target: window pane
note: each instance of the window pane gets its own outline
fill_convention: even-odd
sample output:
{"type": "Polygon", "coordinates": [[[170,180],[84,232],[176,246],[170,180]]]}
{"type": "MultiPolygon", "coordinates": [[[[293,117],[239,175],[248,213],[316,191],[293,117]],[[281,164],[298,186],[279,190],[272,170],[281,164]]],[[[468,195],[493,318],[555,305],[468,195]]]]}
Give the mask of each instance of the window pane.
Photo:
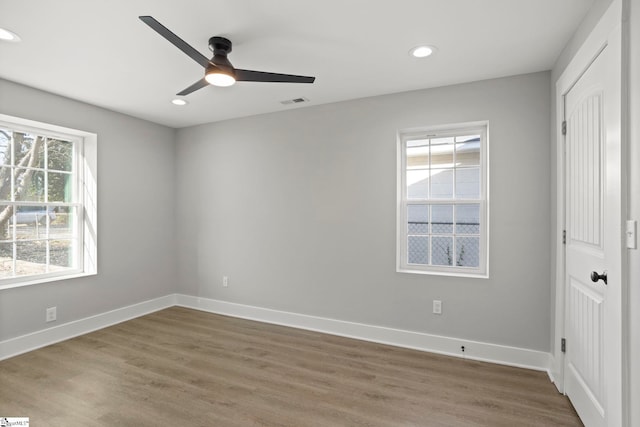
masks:
{"type": "Polygon", "coordinates": [[[11,277],[13,274],[13,243],[0,243],[0,278],[11,277]]]}
{"type": "Polygon", "coordinates": [[[0,166],[5,165],[10,165],[11,161],[11,139],[12,131],[8,130],[9,129],[0,128],[0,166]]]}
{"type": "Polygon", "coordinates": [[[64,173],[49,172],[48,175],[48,202],[72,202],[73,198],[73,190],[72,183],[73,185],[72,175],[64,173]]]}
{"type": "Polygon", "coordinates": [[[419,141],[407,141],[406,159],[407,169],[423,168],[429,168],[429,149],[428,140],[421,140],[419,141]]]}
{"type": "Polygon", "coordinates": [[[427,170],[412,170],[407,172],[407,198],[411,200],[420,199],[424,199],[428,197],[429,180],[429,176],[430,172],[427,170]]]}
{"type": "Polygon", "coordinates": [[[425,168],[429,168],[429,160],[428,147],[425,151],[421,146],[419,153],[417,149],[408,149],[407,158],[407,169],[425,168]],[[410,153],[411,150],[414,153],[410,153]]]}
{"type": "Polygon", "coordinates": [[[48,156],[48,167],[50,170],[71,171],[73,163],[73,143],[68,141],[49,139],[47,144],[48,156]]]}
{"type": "Polygon", "coordinates": [[[15,179],[14,196],[16,201],[29,201],[44,202],[44,172],[36,170],[19,168],[15,170],[15,179]]]}
{"type": "Polygon", "coordinates": [[[480,166],[480,144],[479,139],[476,141],[456,144],[456,166],[480,166]]]}
{"type": "Polygon", "coordinates": [[[432,170],[431,181],[431,197],[435,199],[449,199],[453,198],[453,176],[454,174],[452,169],[445,169],[441,170],[432,170]]]}
{"type": "Polygon", "coordinates": [[[76,218],[77,209],[72,207],[58,207],[49,214],[51,222],[49,231],[51,239],[68,239],[74,237],[74,233],[76,229],[77,216],[76,218]]]}
{"type": "Polygon", "coordinates": [[[432,234],[449,234],[453,233],[453,205],[432,205],[432,214],[431,218],[432,222],[432,234]]]}
{"type": "Polygon", "coordinates": [[[431,145],[431,168],[449,168],[453,166],[453,158],[454,144],[444,144],[442,145],[431,145]]]}
{"type": "Polygon", "coordinates": [[[455,211],[455,220],[456,224],[455,229],[456,234],[480,234],[480,204],[471,204],[469,205],[457,205],[455,211]]]}
{"type": "Polygon", "coordinates": [[[43,239],[47,237],[47,230],[46,226],[47,222],[47,214],[54,216],[53,209],[54,208],[42,206],[18,206],[16,212],[16,239],[24,240],[43,239]]]}
{"type": "Polygon", "coordinates": [[[454,141],[454,137],[442,137],[438,138],[433,138],[430,140],[432,145],[443,144],[452,144],[454,141]]]}
{"type": "Polygon", "coordinates": [[[13,169],[8,167],[0,167],[0,200],[4,200],[8,201],[11,200],[11,174],[13,173],[13,169]]]}
{"type": "Polygon", "coordinates": [[[480,168],[462,168],[456,170],[456,197],[462,199],[476,199],[480,198],[480,168]]]}
{"type": "Polygon", "coordinates": [[[15,166],[29,167],[34,168],[44,168],[44,144],[45,142],[43,137],[20,132],[13,132],[15,157],[15,166]]]}
{"type": "Polygon", "coordinates": [[[18,206],[16,210],[16,221],[18,225],[31,224],[39,223],[40,224],[46,224],[47,218],[47,213],[55,219],[54,209],[53,207],[37,206],[18,206]]]}
{"type": "Polygon", "coordinates": [[[466,267],[479,267],[480,255],[479,237],[456,237],[456,265],[466,267]]]}
{"type": "Polygon", "coordinates": [[[76,243],[74,240],[52,240],[50,243],[50,262],[51,266],[50,271],[62,270],[64,268],[76,268],[74,257],[76,251],[75,247],[76,243]],[[54,266],[58,267],[60,268],[55,268],[54,266]]]}
{"type": "Polygon", "coordinates": [[[410,148],[414,147],[427,146],[430,144],[429,139],[414,139],[410,140],[407,140],[406,145],[410,148]]]}
{"type": "Polygon", "coordinates": [[[16,271],[16,275],[23,275],[40,274],[46,272],[46,241],[38,241],[34,242],[20,242],[16,243],[17,254],[16,271]]]}
{"type": "Polygon", "coordinates": [[[480,139],[480,135],[474,134],[476,135],[470,135],[458,136],[456,137],[456,141],[457,143],[466,142],[478,142],[479,144],[480,139]]]}
{"type": "Polygon", "coordinates": [[[419,264],[428,265],[428,246],[429,238],[426,236],[409,236],[407,241],[408,245],[407,251],[409,264],[419,264]]]}
{"type": "Polygon", "coordinates": [[[442,237],[438,236],[436,237],[432,237],[432,243],[431,247],[432,253],[431,265],[446,265],[450,266],[453,265],[453,237],[442,237]]]}
{"type": "Polygon", "coordinates": [[[407,230],[408,234],[428,234],[429,205],[407,205],[407,221],[408,225],[407,230]]]}
{"type": "Polygon", "coordinates": [[[12,215],[13,217],[14,207],[12,206],[4,205],[0,205],[0,240],[9,240],[13,238],[13,228],[11,225],[13,220],[12,215]]]}

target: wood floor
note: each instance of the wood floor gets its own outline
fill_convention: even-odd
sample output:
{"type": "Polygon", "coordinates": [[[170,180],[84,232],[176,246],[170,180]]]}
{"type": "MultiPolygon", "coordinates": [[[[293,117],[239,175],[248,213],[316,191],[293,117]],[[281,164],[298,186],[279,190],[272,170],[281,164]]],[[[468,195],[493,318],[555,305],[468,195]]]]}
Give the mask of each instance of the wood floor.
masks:
{"type": "Polygon", "coordinates": [[[174,307],[0,362],[0,416],[28,416],[33,426],[330,426],[582,426],[567,399],[556,391],[545,373],[465,360],[211,314],[183,308],[174,307]]]}

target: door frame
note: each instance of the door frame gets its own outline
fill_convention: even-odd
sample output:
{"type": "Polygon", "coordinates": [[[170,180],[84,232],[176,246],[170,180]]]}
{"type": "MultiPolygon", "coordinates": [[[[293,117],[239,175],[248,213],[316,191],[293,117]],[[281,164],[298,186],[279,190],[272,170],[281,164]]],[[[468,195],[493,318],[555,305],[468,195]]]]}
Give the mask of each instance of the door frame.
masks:
{"type": "MultiPolygon", "coordinates": [[[[628,168],[626,160],[628,150],[627,117],[627,108],[625,94],[628,90],[628,84],[625,78],[626,71],[624,67],[626,63],[624,48],[628,35],[622,31],[622,0],[614,0],[593,30],[579,49],[556,82],[555,89],[555,115],[552,119],[556,126],[554,138],[556,147],[556,190],[555,228],[552,233],[555,265],[555,277],[550,277],[554,284],[555,304],[551,349],[550,377],[561,393],[565,392],[564,377],[565,358],[561,348],[561,338],[566,337],[565,326],[565,246],[563,242],[563,232],[566,228],[565,219],[565,149],[562,125],[565,115],[565,96],[575,84],[589,66],[607,45],[610,35],[617,31],[622,39],[621,65],[621,104],[620,125],[621,175],[621,224],[625,223],[628,210],[628,168]]],[[[628,426],[629,414],[629,372],[628,361],[629,323],[628,296],[629,292],[627,251],[623,246],[621,263],[622,321],[622,357],[624,362],[622,366],[622,402],[621,425],[628,426]]],[[[622,229],[620,232],[622,245],[622,229]]]]}

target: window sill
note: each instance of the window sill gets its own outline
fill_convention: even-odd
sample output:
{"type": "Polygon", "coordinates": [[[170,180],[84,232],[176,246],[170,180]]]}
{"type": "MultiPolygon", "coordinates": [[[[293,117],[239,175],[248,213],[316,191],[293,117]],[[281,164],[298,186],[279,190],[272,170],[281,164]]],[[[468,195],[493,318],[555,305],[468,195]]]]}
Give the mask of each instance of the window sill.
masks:
{"type": "Polygon", "coordinates": [[[488,279],[489,277],[488,273],[473,273],[457,271],[440,271],[434,270],[430,271],[405,268],[398,268],[396,271],[399,273],[417,274],[426,275],[445,276],[454,277],[469,278],[488,279]]]}
{"type": "Polygon", "coordinates": [[[0,292],[4,290],[16,288],[26,286],[46,283],[65,280],[97,275],[97,272],[73,272],[68,274],[51,276],[43,277],[42,276],[28,280],[12,282],[4,284],[0,284],[0,292]]]}

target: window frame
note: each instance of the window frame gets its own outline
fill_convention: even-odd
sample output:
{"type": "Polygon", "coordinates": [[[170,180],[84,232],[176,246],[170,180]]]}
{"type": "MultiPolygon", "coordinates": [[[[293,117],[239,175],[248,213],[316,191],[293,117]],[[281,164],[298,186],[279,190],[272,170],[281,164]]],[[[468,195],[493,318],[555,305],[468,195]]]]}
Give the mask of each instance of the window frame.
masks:
{"type": "MultiPolygon", "coordinates": [[[[75,258],[75,268],[29,275],[0,278],[0,290],[29,285],[97,274],[97,227],[96,218],[97,214],[96,197],[96,184],[95,180],[97,161],[96,156],[97,134],[16,117],[0,114],[0,127],[14,131],[22,132],[42,136],[48,139],[58,139],[73,142],[73,182],[73,202],[65,202],[2,201],[0,204],[19,206],[42,206],[46,208],[60,206],[70,207],[77,210],[76,216],[77,220],[76,229],[77,235],[72,237],[77,240],[75,258]]],[[[9,226],[17,227],[17,223],[9,226]]],[[[49,223],[49,217],[45,220],[49,223]]]]}
{"type": "MultiPolygon", "coordinates": [[[[433,126],[400,130],[397,134],[397,227],[396,262],[397,272],[447,276],[483,278],[489,278],[489,121],[478,121],[463,123],[433,126]],[[443,199],[430,197],[410,200],[407,197],[407,141],[421,139],[460,136],[470,134],[480,134],[480,198],[457,198],[443,199]],[[479,261],[479,267],[443,266],[408,263],[408,235],[407,216],[408,206],[413,204],[422,205],[451,205],[480,204],[479,261]]],[[[455,241],[456,233],[451,233],[455,241]]],[[[433,236],[430,231],[427,236],[433,236]]]]}

